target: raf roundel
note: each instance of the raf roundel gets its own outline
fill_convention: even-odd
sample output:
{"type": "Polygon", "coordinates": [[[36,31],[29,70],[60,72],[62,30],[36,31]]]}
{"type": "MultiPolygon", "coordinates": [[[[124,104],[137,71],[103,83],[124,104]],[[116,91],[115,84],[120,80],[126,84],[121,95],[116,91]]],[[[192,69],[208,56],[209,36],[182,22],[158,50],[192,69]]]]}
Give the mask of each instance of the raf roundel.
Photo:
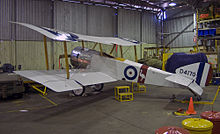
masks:
{"type": "Polygon", "coordinates": [[[127,66],[124,71],[124,75],[126,79],[130,80],[134,80],[137,76],[137,71],[135,67],[133,66],[127,66]]]}

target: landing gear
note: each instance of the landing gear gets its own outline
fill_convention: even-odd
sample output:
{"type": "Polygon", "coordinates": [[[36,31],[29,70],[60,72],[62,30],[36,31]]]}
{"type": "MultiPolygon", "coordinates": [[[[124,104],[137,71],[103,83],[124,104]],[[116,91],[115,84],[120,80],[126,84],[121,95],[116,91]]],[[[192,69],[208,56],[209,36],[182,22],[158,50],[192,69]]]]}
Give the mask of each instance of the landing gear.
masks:
{"type": "Polygon", "coordinates": [[[202,99],[200,95],[197,94],[190,89],[190,90],[194,95],[195,96],[197,101],[200,101],[202,99]]]}
{"type": "Polygon", "coordinates": [[[91,88],[95,90],[96,91],[101,91],[103,89],[104,85],[103,83],[99,84],[96,84],[91,86],[91,88]]]}
{"type": "Polygon", "coordinates": [[[202,99],[200,95],[199,97],[197,94],[196,98],[198,102],[199,101],[202,99]]]}
{"type": "Polygon", "coordinates": [[[84,85],[82,89],[81,89],[72,90],[72,93],[76,96],[82,96],[83,95],[85,91],[85,89],[84,85]]]}
{"type": "Polygon", "coordinates": [[[103,89],[104,85],[102,82],[101,84],[97,84],[89,86],[85,86],[87,87],[83,86],[83,88],[81,89],[72,90],[72,93],[76,96],[82,96],[84,93],[86,88],[89,87],[96,91],[101,91],[103,89]]]}

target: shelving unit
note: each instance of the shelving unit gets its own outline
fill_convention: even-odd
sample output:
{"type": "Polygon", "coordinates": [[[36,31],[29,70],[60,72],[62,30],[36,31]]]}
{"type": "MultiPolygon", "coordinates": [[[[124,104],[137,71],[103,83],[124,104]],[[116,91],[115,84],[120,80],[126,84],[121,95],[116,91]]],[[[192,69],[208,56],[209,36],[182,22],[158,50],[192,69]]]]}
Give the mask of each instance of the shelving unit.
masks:
{"type": "Polygon", "coordinates": [[[220,58],[219,50],[220,40],[220,34],[216,34],[216,29],[220,28],[220,18],[209,19],[203,20],[199,20],[198,10],[197,12],[197,21],[196,26],[197,44],[197,51],[200,52],[206,53],[209,57],[209,55],[216,56],[216,65],[213,65],[214,72],[216,72],[216,74],[220,72],[220,68],[219,61],[218,61],[220,58]],[[200,34],[203,32],[204,32],[204,34],[200,34]],[[198,48],[202,48],[202,50],[200,49],[198,48]]]}

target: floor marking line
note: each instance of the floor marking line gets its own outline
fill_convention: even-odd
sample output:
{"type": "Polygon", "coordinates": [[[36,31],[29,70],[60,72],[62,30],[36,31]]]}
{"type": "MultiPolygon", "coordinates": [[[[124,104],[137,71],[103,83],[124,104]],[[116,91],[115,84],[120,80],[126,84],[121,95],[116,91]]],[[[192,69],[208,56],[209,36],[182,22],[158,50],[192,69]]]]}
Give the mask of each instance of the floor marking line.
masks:
{"type": "Polygon", "coordinates": [[[40,94],[39,93],[40,96],[48,101],[55,106],[59,105],[57,104],[48,98],[40,94]]]}

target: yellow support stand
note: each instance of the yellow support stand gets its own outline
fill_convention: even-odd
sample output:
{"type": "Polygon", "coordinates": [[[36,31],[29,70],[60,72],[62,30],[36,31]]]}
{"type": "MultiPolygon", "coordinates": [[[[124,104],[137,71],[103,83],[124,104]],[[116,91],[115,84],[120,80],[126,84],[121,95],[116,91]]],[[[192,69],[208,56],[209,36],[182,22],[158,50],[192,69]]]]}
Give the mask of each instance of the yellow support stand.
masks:
{"type": "Polygon", "coordinates": [[[31,85],[31,87],[41,93],[42,93],[43,96],[47,95],[46,91],[47,91],[46,85],[43,91],[35,86],[36,85],[31,85]]]}
{"type": "Polygon", "coordinates": [[[121,102],[126,101],[133,101],[133,93],[130,92],[130,87],[128,86],[118,86],[114,88],[115,98],[117,100],[121,102]]]}
{"type": "Polygon", "coordinates": [[[140,85],[140,83],[136,83],[136,82],[132,82],[132,87],[131,85],[132,89],[132,92],[135,93],[146,93],[146,86],[144,85],[140,85]],[[134,90],[134,85],[135,83],[137,84],[137,90],[134,90]]]}
{"type": "MultiPolygon", "coordinates": [[[[215,101],[220,90],[220,85],[217,90],[214,98],[212,102],[204,101],[195,101],[192,103],[197,104],[204,104],[213,105],[215,101]]],[[[184,101],[175,99],[175,101],[183,103],[189,103],[189,101],[184,101]]]]}
{"type": "Polygon", "coordinates": [[[165,70],[165,66],[168,59],[172,54],[173,56],[173,53],[164,53],[163,55],[163,59],[162,70],[166,71],[165,70]]]}

